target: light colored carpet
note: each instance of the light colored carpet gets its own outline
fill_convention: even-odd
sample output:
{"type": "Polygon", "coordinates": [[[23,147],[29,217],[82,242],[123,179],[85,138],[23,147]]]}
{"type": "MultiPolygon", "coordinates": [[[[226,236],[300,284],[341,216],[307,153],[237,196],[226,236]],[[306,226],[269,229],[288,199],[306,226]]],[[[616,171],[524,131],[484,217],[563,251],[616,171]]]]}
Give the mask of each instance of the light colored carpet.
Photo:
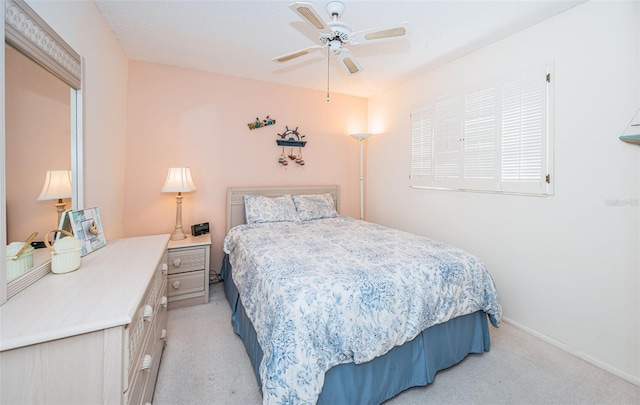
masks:
{"type": "MultiPolygon", "coordinates": [[[[640,387],[634,385],[525,333],[504,322],[499,329],[491,328],[491,351],[480,355],[471,355],[457,365],[438,373],[433,383],[425,387],[412,388],[387,401],[385,405],[432,404],[640,404],[640,387]]],[[[172,310],[168,314],[168,342],[161,362],[153,404],[160,405],[211,404],[216,405],[257,405],[262,403],[262,398],[241,339],[233,332],[230,322],[230,308],[224,296],[222,283],[211,285],[210,304],[172,310]]]]}

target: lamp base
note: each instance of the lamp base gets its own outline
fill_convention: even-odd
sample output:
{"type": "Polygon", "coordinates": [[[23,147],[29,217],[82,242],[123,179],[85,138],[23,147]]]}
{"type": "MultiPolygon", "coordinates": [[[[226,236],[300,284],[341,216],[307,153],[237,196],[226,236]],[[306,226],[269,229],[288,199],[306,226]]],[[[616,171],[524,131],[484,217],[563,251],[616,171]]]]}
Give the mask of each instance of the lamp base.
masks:
{"type": "Polygon", "coordinates": [[[171,234],[170,240],[174,240],[173,241],[186,239],[186,233],[185,235],[181,228],[179,232],[177,229],[171,234]]]}
{"type": "Polygon", "coordinates": [[[58,201],[55,205],[57,208],[58,217],[58,221],[57,224],[60,224],[62,216],[63,212],[64,214],[66,204],[62,199],[58,199],[58,201]]]}
{"type": "Polygon", "coordinates": [[[181,193],[182,192],[178,192],[176,199],[177,206],[176,207],[176,225],[173,233],[170,238],[172,240],[182,240],[187,238],[183,231],[182,226],[182,201],[183,197],[181,193]]]}

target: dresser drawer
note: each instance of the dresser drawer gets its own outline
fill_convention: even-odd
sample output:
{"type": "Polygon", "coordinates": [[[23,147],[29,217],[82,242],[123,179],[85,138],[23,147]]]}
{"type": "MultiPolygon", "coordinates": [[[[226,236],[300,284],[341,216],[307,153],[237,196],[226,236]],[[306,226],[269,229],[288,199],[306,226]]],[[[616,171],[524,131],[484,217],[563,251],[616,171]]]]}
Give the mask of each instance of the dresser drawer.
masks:
{"type": "Polygon", "coordinates": [[[157,306],[157,311],[150,332],[141,348],[142,356],[133,366],[132,375],[127,402],[130,405],[140,405],[150,403],[152,399],[160,362],[166,339],[166,330],[167,308],[166,301],[157,306]]]}
{"type": "Polygon", "coordinates": [[[138,308],[132,321],[126,328],[127,349],[125,352],[125,391],[128,391],[128,395],[130,399],[137,395],[131,390],[132,386],[139,383],[133,380],[139,379],[136,375],[137,371],[141,368],[146,353],[153,349],[148,347],[153,328],[157,328],[158,318],[158,314],[163,308],[166,312],[166,307],[168,303],[167,292],[167,277],[166,254],[162,260],[158,263],[154,277],[148,287],[143,300],[138,308]]]}
{"type": "Polygon", "coordinates": [[[137,405],[142,403],[143,397],[147,384],[149,380],[149,373],[142,370],[136,370],[132,375],[132,380],[130,384],[129,390],[127,392],[127,405],[137,405]]]}
{"type": "MultiPolygon", "coordinates": [[[[166,294],[159,294],[159,298],[154,306],[153,319],[149,324],[148,331],[139,349],[139,355],[134,356],[134,361],[131,366],[129,388],[127,392],[127,403],[131,405],[136,404],[143,404],[151,400],[159,366],[160,359],[166,338],[167,300],[166,294]]],[[[162,285],[162,293],[166,292],[166,281],[162,285]]]]}
{"type": "Polygon", "coordinates": [[[171,298],[179,295],[183,295],[201,292],[204,292],[204,270],[192,272],[170,275],[168,279],[168,296],[171,298]]]}
{"type": "Polygon", "coordinates": [[[168,256],[169,274],[175,274],[192,271],[205,270],[206,252],[205,247],[194,247],[194,248],[174,250],[169,251],[168,256]]]}
{"type": "Polygon", "coordinates": [[[153,398],[155,383],[158,374],[162,352],[164,348],[166,336],[166,323],[167,309],[163,308],[159,314],[158,328],[154,329],[153,334],[153,345],[154,347],[152,357],[152,363],[151,368],[147,374],[149,374],[143,397],[143,404],[151,403],[153,398]]]}

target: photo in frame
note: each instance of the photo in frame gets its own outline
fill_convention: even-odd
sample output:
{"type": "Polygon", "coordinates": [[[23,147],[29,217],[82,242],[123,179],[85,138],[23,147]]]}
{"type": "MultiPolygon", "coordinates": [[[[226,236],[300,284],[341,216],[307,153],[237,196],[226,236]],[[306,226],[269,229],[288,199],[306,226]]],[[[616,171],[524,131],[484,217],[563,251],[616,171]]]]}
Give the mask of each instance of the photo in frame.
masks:
{"type": "Polygon", "coordinates": [[[82,242],[82,246],[81,255],[84,256],[106,245],[106,239],[104,235],[98,209],[97,207],[72,211],[68,214],[74,236],[82,242]]]}

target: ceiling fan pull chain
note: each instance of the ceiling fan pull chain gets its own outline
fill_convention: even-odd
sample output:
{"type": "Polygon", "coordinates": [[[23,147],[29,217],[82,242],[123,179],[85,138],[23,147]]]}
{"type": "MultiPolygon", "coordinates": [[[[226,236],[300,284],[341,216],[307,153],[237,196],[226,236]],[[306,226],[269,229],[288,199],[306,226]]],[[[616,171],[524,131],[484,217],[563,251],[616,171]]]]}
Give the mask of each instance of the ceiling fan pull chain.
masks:
{"type": "Polygon", "coordinates": [[[330,65],[329,67],[330,57],[330,51],[329,53],[330,48],[328,46],[327,49],[327,90],[327,94],[326,101],[328,102],[330,101],[329,88],[329,71],[330,65]]]}

